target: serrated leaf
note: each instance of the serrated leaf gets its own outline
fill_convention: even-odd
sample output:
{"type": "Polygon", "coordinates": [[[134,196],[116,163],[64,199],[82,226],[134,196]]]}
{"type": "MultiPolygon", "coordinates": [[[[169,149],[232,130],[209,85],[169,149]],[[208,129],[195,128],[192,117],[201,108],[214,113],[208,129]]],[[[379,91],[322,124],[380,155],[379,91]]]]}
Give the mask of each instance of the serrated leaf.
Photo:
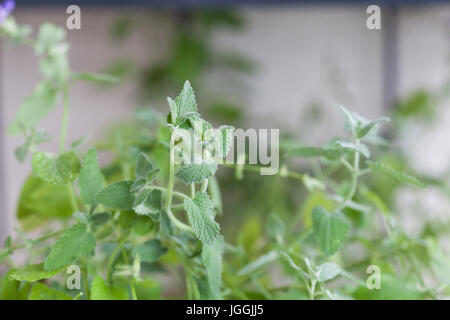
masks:
{"type": "Polygon", "coordinates": [[[202,261],[205,266],[207,270],[207,274],[208,282],[210,290],[213,295],[213,299],[220,299],[221,297],[220,291],[222,275],[223,264],[222,263],[222,257],[224,249],[224,240],[222,236],[219,236],[213,245],[203,245],[202,252],[202,261]]]}
{"type": "Polygon", "coordinates": [[[356,144],[352,142],[340,140],[335,141],[335,144],[338,145],[343,148],[349,150],[356,152],[358,152],[365,156],[367,158],[371,157],[370,156],[370,151],[366,145],[362,143],[356,144]]]}
{"type": "Polygon", "coordinates": [[[85,204],[94,204],[95,195],[102,189],[103,183],[103,177],[100,169],[98,163],[98,158],[96,149],[92,148],[87,153],[82,163],[82,164],[79,176],[78,185],[80,193],[81,198],[85,204]]]}
{"type": "Polygon", "coordinates": [[[421,181],[417,178],[406,173],[402,171],[396,170],[382,163],[374,161],[366,161],[366,163],[372,170],[383,173],[399,181],[400,182],[404,183],[421,188],[427,188],[427,185],[421,181]]]}
{"type": "Polygon", "coordinates": [[[71,263],[80,257],[92,253],[96,245],[95,237],[91,232],[87,230],[87,226],[83,223],[78,223],[65,231],[64,235],[60,238],[52,248],[44,263],[44,271],[54,271],[71,263]]]}
{"type": "Polygon", "coordinates": [[[198,164],[188,164],[180,166],[176,173],[176,177],[182,180],[187,184],[190,184],[194,182],[198,183],[202,182],[206,179],[214,175],[217,169],[217,165],[215,162],[209,163],[204,163],[198,164]]]}
{"type": "Polygon", "coordinates": [[[56,106],[58,91],[50,82],[45,81],[38,84],[35,90],[31,95],[24,99],[20,106],[19,110],[7,131],[11,134],[20,134],[22,126],[28,127],[37,125],[42,120],[49,114],[50,110],[56,106]]]}
{"type": "Polygon", "coordinates": [[[132,210],[135,199],[133,194],[129,192],[133,181],[126,180],[122,180],[113,183],[107,186],[98,192],[95,197],[95,203],[100,204],[113,209],[132,210]]]}
{"type": "Polygon", "coordinates": [[[288,151],[286,155],[286,156],[291,157],[302,157],[306,158],[313,157],[323,157],[327,158],[331,160],[334,160],[339,158],[341,154],[338,150],[334,150],[318,147],[302,147],[298,148],[294,148],[288,151]]]}
{"type": "Polygon", "coordinates": [[[17,269],[12,270],[9,276],[10,278],[18,281],[22,281],[33,282],[41,280],[50,278],[61,272],[64,269],[62,268],[52,271],[45,271],[43,263],[39,264],[28,265],[17,269]]]}
{"type": "Polygon", "coordinates": [[[128,293],[126,288],[108,286],[104,280],[101,276],[97,276],[92,280],[91,287],[91,295],[90,300],[128,300],[128,293]]]}
{"type": "Polygon", "coordinates": [[[177,106],[177,114],[179,118],[184,116],[188,113],[196,113],[197,111],[197,104],[196,102],[194,90],[193,90],[189,81],[185,81],[183,88],[181,92],[175,101],[177,106]]]}
{"type": "Polygon", "coordinates": [[[75,153],[70,151],[57,155],[40,151],[34,154],[32,160],[32,166],[34,174],[44,181],[58,185],[66,185],[74,181],[76,178],[80,169],[80,162],[78,157],[75,153]]]}
{"type": "Polygon", "coordinates": [[[312,218],[314,234],[316,240],[319,246],[325,254],[332,255],[342,247],[349,229],[349,223],[345,217],[341,213],[337,212],[330,213],[320,206],[314,209],[312,213],[312,218]]]}
{"type": "Polygon", "coordinates": [[[212,202],[207,194],[202,192],[198,192],[193,199],[184,199],[184,207],[188,215],[189,221],[196,235],[200,240],[203,244],[210,245],[214,243],[219,234],[219,226],[212,217],[213,209],[214,207],[212,202]]]}
{"type": "Polygon", "coordinates": [[[325,282],[334,278],[341,273],[341,269],[337,264],[330,262],[329,262],[321,264],[318,268],[318,277],[321,282],[325,282]]]}
{"type": "Polygon", "coordinates": [[[133,256],[136,256],[138,254],[142,262],[154,262],[158,261],[161,257],[167,253],[168,249],[162,246],[161,241],[160,241],[156,239],[152,239],[152,240],[147,241],[135,247],[133,251],[133,256]]]}
{"type": "Polygon", "coordinates": [[[37,283],[33,285],[33,286],[30,293],[29,300],[72,300],[73,298],[65,293],[48,287],[45,285],[41,283],[37,283]]]}

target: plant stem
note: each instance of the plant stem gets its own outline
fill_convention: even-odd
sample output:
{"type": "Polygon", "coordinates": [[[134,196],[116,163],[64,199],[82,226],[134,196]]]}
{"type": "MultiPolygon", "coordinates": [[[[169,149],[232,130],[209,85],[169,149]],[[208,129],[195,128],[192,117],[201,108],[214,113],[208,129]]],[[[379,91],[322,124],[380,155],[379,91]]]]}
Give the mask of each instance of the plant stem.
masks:
{"type": "MultiPolygon", "coordinates": [[[[60,230],[46,234],[32,241],[42,241],[52,237],[60,234],[66,230],[62,229],[60,230]]],[[[14,251],[25,247],[26,246],[26,242],[21,244],[10,248],[11,251],[14,251]]]]}
{"type": "Polygon", "coordinates": [[[195,183],[191,183],[191,198],[194,198],[196,193],[195,183]]]}
{"type": "Polygon", "coordinates": [[[203,183],[201,188],[201,192],[206,193],[208,185],[209,179],[206,179],[203,183]]]}
{"type": "MultiPolygon", "coordinates": [[[[336,211],[339,211],[346,207],[348,202],[353,198],[355,194],[357,189],[359,173],[359,169],[360,153],[357,151],[355,151],[354,158],[353,168],[351,172],[352,180],[350,190],[346,197],[336,209],[336,211]]],[[[355,141],[356,146],[359,146],[361,140],[357,139],[355,141]]]]}
{"type": "MultiPolygon", "coordinates": [[[[137,297],[137,296],[134,283],[134,278],[129,282],[132,295],[132,299],[134,300],[138,300],[137,297]]],[[[122,254],[125,262],[128,266],[129,262],[128,255],[127,256],[126,250],[123,249],[123,246],[122,248],[122,254]]]]}
{"type": "Polygon", "coordinates": [[[175,178],[174,177],[174,136],[172,133],[170,143],[170,149],[169,182],[167,190],[166,199],[166,205],[165,203],[166,212],[170,220],[180,229],[188,231],[193,232],[192,228],[177,219],[173,214],[171,210],[172,198],[174,191],[173,192],[175,178]]]}

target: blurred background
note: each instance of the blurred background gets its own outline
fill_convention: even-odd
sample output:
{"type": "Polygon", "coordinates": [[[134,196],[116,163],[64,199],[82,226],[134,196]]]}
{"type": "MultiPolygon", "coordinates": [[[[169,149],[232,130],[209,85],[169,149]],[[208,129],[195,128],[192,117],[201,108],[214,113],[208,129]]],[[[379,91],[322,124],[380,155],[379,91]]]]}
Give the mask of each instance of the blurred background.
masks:
{"type": "MultiPolygon", "coordinates": [[[[424,225],[431,220],[449,226],[450,206],[448,187],[450,160],[450,107],[447,95],[449,88],[450,4],[415,1],[411,5],[404,1],[385,1],[381,7],[381,30],[369,30],[366,26],[368,3],[359,4],[355,1],[304,2],[250,1],[243,5],[214,6],[205,10],[205,1],[160,2],[161,1],[128,1],[116,6],[104,1],[78,1],[81,11],[81,30],[66,30],[71,47],[69,56],[72,69],[78,71],[105,72],[117,75],[122,79],[119,84],[102,87],[76,83],[71,90],[71,120],[68,140],[74,141],[89,133],[92,141],[101,141],[113,124],[133,117],[145,108],[167,112],[165,97],[176,95],[186,78],[191,81],[199,97],[199,111],[216,124],[225,123],[244,128],[278,128],[286,145],[293,139],[303,144],[323,144],[336,135],[343,135],[342,120],[336,106],[340,104],[369,118],[387,115],[394,119],[385,134],[393,143],[385,156],[400,166],[413,170],[428,181],[438,180],[439,188],[431,186],[426,192],[396,187],[390,179],[379,187],[386,192],[395,191],[389,200],[398,210],[402,224],[410,234],[422,232],[424,225]],[[391,150],[401,150],[392,157],[391,150]]],[[[22,100],[33,91],[40,78],[36,57],[28,48],[1,43],[0,58],[0,238],[4,239],[16,223],[16,209],[21,187],[31,170],[30,161],[18,163],[13,152],[23,141],[23,137],[6,136],[6,128],[13,118],[22,100]]],[[[256,176],[249,177],[245,184],[250,187],[253,182],[259,189],[248,188],[237,195],[235,190],[242,189],[245,182],[234,181],[234,171],[223,169],[219,175],[224,187],[224,211],[241,215],[245,208],[258,212],[304,210],[293,192],[285,201],[275,195],[274,207],[259,208],[263,186],[256,176]]],[[[38,25],[47,21],[62,26],[66,26],[66,6],[48,3],[39,6],[32,1],[18,1],[14,16],[18,23],[31,25],[35,31],[38,25]]],[[[57,108],[39,127],[45,127],[52,136],[58,136],[61,109],[57,108]]],[[[57,151],[57,139],[41,147],[51,151],[57,151]]],[[[270,186],[284,193],[285,187],[275,185],[270,178],[270,186]]],[[[450,247],[449,237],[445,235],[441,240],[444,246],[450,247]]]]}

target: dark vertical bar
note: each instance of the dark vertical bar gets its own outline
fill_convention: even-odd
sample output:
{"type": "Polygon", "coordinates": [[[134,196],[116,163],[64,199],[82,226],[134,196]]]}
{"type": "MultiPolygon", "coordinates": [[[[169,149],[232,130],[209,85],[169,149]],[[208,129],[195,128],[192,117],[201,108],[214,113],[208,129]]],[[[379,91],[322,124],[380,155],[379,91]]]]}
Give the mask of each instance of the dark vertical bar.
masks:
{"type": "Polygon", "coordinates": [[[398,59],[398,34],[399,12],[399,7],[394,5],[394,6],[385,7],[382,11],[381,16],[383,36],[383,60],[384,64],[383,77],[383,107],[387,110],[393,106],[398,94],[398,74],[399,70],[398,59]]]}

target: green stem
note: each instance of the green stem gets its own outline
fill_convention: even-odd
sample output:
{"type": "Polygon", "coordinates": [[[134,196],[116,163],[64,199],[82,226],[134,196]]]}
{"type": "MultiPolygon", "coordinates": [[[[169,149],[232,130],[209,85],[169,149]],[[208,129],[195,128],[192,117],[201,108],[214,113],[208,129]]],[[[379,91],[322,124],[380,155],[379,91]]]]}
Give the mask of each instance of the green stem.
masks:
{"type": "MultiPolygon", "coordinates": [[[[32,241],[34,241],[34,242],[38,241],[42,241],[60,234],[66,230],[64,229],[62,229],[57,231],[49,233],[38,238],[32,241]]],[[[14,251],[25,247],[27,243],[23,243],[21,244],[10,248],[11,251],[14,251]]]]}
{"type": "Polygon", "coordinates": [[[89,295],[88,280],[88,276],[87,265],[86,263],[84,270],[82,274],[83,282],[84,291],[85,291],[86,300],[89,300],[89,295]]]}
{"type": "Polygon", "coordinates": [[[109,281],[111,280],[112,268],[115,258],[117,254],[121,249],[125,241],[125,239],[122,239],[118,244],[112,253],[109,259],[108,258],[107,271],[107,277],[109,281]]]}
{"type": "MultiPolygon", "coordinates": [[[[354,155],[354,160],[352,172],[352,180],[350,190],[346,197],[336,209],[336,211],[339,211],[346,207],[348,202],[353,198],[356,193],[358,182],[359,172],[359,168],[360,154],[357,150],[354,155]]],[[[358,139],[356,139],[355,143],[358,147],[361,141],[358,139]]]]}
{"type": "Polygon", "coordinates": [[[196,193],[195,183],[191,183],[191,198],[194,198],[196,193]]]}
{"type": "Polygon", "coordinates": [[[203,183],[201,188],[201,192],[206,193],[208,185],[209,179],[206,179],[203,183]]]}
{"type": "Polygon", "coordinates": [[[170,155],[169,178],[169,182],[167,190],[166,199],[166,205],[165,203],[166,212],[170,220],[180,229],[188,231],[193,232],[192,228],[177,219],[174,215],[171,210],[172,199],[174,192],[173,190],[175,177],[174,176],[174,136],[172,133],[170,143],[170,155]]]}
{"type": "MultiPolygon", "coordinates": [[[[134,300],[138,300],[137,297],[136,291],[134,283],[134,278],[129,282],[132,295],[132,299],[134,300]]],[[[122,252],[125,263],[128,265],[129,263],[128,254],[127,256],[126,250],[123,249],[123,246],[122,248],[122,252]]]]}

